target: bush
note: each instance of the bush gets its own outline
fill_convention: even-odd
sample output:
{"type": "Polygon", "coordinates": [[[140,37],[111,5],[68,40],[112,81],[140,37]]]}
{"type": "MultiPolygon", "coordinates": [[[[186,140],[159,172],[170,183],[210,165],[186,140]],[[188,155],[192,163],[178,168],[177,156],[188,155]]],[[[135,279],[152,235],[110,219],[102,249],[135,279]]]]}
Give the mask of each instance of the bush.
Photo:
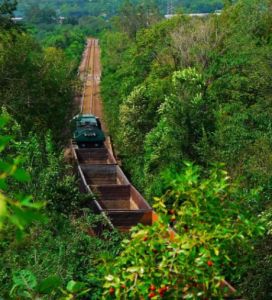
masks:
{"type": "MultiPolygon", "coordinates": [[[[116,232],[109,233],[105,232],[100,238],[90,235],[90,229],[103,220],[93,215],[87,210],[83,217],[75,219],[57,214],[52,215],[48,221],[47,225],[42,226],[38,225],[32,226],[25,239],[19,242],[14,240],[11,228],[7,228],[1,235],[0,252],[1,250],[0,265],[0,283],[1,287],[0,296],[9,299],[9,292],[18,282],[17,277],[23,274],[31,278],[32,283],[36,282],[30,290],[27,286],[21,284],[19,287],[13,288],[12,297],[22,297],[22,299],[33,299],[39,295],[39,291],[38,286],[46,279],[51,276],[56,276],[61,283],[60,287],[65,287],[69,281],[73,280],[89,282],[91,290],[89,295],[96,294],[102,289],[102,284],[103,276],[100,277],[100,263],[105,256],[107,259],[114,258],[118,253],[121,236],[116,232]],[[26,291],[30,293],[30,297],[26,297],[26,291]]],[[[61,295],[60,289],[56,288],[51,293],[54,297],[49,299],[55,299],[56,295],[61,295]]]]}
{"type": "Polygon", "coordinates": [[[242,193],[238,186],[230,182],[226,172],[219,168],[212,169],[207,176],[201,179],[201,172],[199,168],[188,163],[186,169],[180,174],[168,176],[168,191],[160,198],[156,198],[155,208],[160,214],[159,221],[149,227],[139,226],[133,229],[131,240],[124,240],[122,244],[122,252],[113,265],[112,270],[106,278],[104,294],[106,298],[114,294],[118,298],[138,299],[142,297],[158,299],[162,296],[166,299],[222,299],[227,291],[222,286],[223,279],[236,280],[242,276],[240,269],[241,265],[249,262],[252,244],[251,239],[261,234],[263,230],[260,221],[249,213],[249,203],[255,192],[242,193]],[[173,227],[176,232],[172,237],[169,225],[173,227]]]}

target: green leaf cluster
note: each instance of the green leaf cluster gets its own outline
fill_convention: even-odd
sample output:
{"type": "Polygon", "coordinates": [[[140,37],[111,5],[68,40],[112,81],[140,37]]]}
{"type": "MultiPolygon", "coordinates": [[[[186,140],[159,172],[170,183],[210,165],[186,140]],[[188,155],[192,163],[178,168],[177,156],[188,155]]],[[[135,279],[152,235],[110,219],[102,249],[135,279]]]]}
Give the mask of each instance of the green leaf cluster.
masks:
{"type": "MultiPolygon", "coordinates": [[[[17,182],[21,182],[24,183],[29,181],[30,179],[29,175],[21,168],[21,159],[17,158],[9,160],[1,155],[0,164],[0,229],[2,230],[7,221],[12,224],[18,229],[17,233],[18,237],[22,234],[23,230],[30,224],[34,221],[42,220],[43,218],[41,214],[36,211],[42,208],[45,204],[42,202],[33,202],[32,197],[21,194],[22,195],[14,195],[14,193],[10,192],[11,185],[9,183],[10,177],[17,182]]],[[[0,134],[0,146],[1,151],[2,155],[7,144],[12,138],[7,136],[0,134]]],[[[8,117],[0,114],[0,131],[3,126],[8,122],[8,117]]]]}
{"type": "Polygon", "coordinates": [[[251,237],[256,237],[263,232],[263,228],[257,218],[252,217],[248,211],[245,199],[251,197],[246,194],[242,195],[238,186],[230,182],[226,172],[221,167],[211,170],[205,179],[201,179],[201,172],[199,168],[187,162],[184,172],[167,177],[168,188],[165,194],[160,198],[156,198],[155,210],[160,213],[159,220],[149,227],[139,226],[133,229],[131,239],[123,241],[121,254],[114,263],[110,275],[105,277],[105,298],[110,299],[111,291],[113,287],[116,299],[139,299],[149,297],[153,285],[154,299],[195,299],[210,298],[222,299],[229,291],[223,284],[225,278],[234,280],[235,275],[242,276],[240,269],[242,265],[246,263],[252,250],[251,237]]]}

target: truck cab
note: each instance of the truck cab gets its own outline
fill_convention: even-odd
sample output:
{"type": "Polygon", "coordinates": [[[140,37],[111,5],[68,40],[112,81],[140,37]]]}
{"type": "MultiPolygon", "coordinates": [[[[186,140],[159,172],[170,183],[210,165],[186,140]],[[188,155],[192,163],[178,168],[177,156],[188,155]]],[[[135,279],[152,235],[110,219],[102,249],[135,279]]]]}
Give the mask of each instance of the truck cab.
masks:
{"type": "Polygon", "coordinates": [[[105,139],[105,136],[101,128],[101,123],[99,119],[95,116],[91,114],[79,114],[73,118],[72,123],[74,132],[73,137],[79,148],[102,147],[104,143],[105,139]]]}

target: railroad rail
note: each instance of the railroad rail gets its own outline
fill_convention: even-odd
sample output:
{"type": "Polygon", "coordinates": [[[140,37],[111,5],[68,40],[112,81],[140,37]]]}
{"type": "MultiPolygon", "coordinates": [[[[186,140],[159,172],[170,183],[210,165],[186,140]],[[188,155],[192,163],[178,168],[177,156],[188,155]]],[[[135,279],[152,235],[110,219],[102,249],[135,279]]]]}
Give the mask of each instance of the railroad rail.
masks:
{"type": "MultiPolygon", "coordinates": [[[[145,225],[151,225],[154,214],[152,208],[129,181],[120,167],[113,153],[110,138],[107,137],[104,148],[79,148],[75,145],[72,145],[72,152],[77,165],[78,173],[80,178],[82,191],[91,194],[94,199],[90,205],[96,213],[101,213],[107,220],[111,227],[115,227],[121,231],[128,231],[131,227],[141,223],[145,225]]],[[[79,70],[79,77],[84,82],[84,86],[80,106],[80,112],[83,114],[93,114],[99,117],[101,121],[103,132],[107,132],[106,126],[103,117],[103,109],[100,94],[100,79],[101,75],[100,56],[100,50],[98,40],[94,39],[88,39],[86,47],[79,70]]]]}

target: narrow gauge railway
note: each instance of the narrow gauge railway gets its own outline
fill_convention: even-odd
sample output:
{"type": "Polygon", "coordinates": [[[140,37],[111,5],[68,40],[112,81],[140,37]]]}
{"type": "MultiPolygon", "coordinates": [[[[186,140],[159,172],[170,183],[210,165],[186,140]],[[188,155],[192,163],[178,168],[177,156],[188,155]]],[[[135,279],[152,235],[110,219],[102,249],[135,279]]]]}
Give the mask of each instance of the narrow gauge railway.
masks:
{"type": "MultiPolygon", "coordinates": [[[[154,216],[152,208],[129,181],[117,163],[113,153],[110,139],[108,136],[102,147],[90,147],[82,148],[73,142],[72,147],[73,155],[77,165],[77,168],[81,183],[82,191],[92,194],[94,199],[90,205],[95,212],[103,214],[111,226],[116,228],[122,231],[126,231],[139,223],[147,225],[152,224],[152,220],[154,216]]],[[[100,96],[100,79],[101,75],[100,56],[100,50],[98,40],[94,39],[88,39],[86,47],[79,70],[79,78],[84,82],[83,94],[81,99],[80,112],[81,115],[94,115],[100,119],[103,131],[107,131],[103,117],[103,113],[102,104],[100,96]]]]}

